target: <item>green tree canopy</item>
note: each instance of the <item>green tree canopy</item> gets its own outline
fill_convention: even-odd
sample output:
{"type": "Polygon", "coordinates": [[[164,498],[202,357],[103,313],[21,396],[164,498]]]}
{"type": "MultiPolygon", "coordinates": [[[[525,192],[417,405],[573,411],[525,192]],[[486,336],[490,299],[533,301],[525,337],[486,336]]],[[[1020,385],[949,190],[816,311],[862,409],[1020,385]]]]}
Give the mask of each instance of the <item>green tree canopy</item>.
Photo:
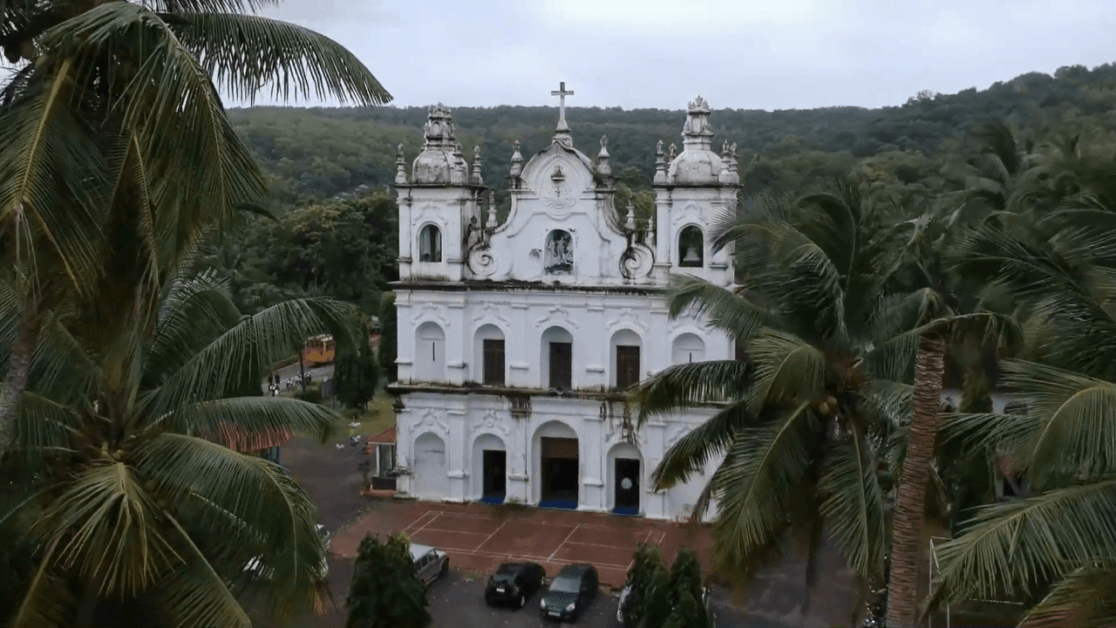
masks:
{"type": "MultiPolygon", "coordinates": [[[[174,286],[163,300],[158,321],[150,337],[112,334],[113,329],[95,325],[97,311],[54,314],[45,319],[24,395],[8,431],[0,469],[4,477],[24,479],[0,485],[0,527],[16,531],[0,539],[1,555],[29,548],[33,553],[6,565],[19,571],[19,593],[0,602],[0,614],[13,628],[105,623],[114,604],[120,604],[140,624],[159,620],[190,625],[251,626],[237,599],[245,584],[245,565],[254,559],[271,580],[263,595],[280,617],[321,604],[324,546],[315,529],[318,513],[307,495],[281,467],[249,453],[269,447],[299,432],[324,440],[332,433],[338,417],[324,407],[287,398],[262,396],[260,383],[271,363],[284,355],[291,341],[326,331],[351,346],[354,327],[351,306],[320,298],[284,302],[252,316],[242,316],[231,303],[226,285],[205,274],[174,286]]],[[[19,316],[19,299],[0,300],[0,346],[10,346],[19,316]]]]}
{"type": "Polygon", "coordinates": [[[424,628],[430,624],[431,618],[427,609],[429,604],[426,585],[419,579],[410,552],[410,543],[405,535],[398,534],[384,542],[373,536],[365,536],[360,545],[347,600],[349,612],[345,628],[424,628]]]}

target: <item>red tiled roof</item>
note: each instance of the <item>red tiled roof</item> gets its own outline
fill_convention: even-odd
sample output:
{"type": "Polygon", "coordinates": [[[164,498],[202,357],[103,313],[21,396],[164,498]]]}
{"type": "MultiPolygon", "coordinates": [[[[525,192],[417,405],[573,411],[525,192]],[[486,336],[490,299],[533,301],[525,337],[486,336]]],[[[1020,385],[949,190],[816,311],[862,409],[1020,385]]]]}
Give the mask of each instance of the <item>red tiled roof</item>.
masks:
{"type": "Polygon", "coordinates": [[[255,452],[274,447],[281,447],[292,439],[294,435],[289,429],[275,430],[266,430],[262,432],[249,432],[238,427],[227,425],[221,425],[218,429],[216,434],[203,434],[204,438],[223,445],[238,452],[245,453],[255,452]]]}
{"type": "Polygon", "coordinates": [[[369,437],[367,440],[369,450],[371,450],[371,445],[379,443],[396,443],[396,429],[394,426],[376,435],[369,437]]]}

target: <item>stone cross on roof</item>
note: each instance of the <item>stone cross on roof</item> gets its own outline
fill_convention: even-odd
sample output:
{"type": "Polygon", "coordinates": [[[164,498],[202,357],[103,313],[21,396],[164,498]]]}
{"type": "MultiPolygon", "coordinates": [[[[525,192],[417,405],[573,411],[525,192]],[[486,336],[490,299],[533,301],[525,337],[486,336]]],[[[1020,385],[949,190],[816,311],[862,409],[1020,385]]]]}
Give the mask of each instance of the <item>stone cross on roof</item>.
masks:
{"type": "Polygon", "coordinates": [[[560,89],[550,93],[554,96],[558,96],[560,100],[560,116],[556,131],[568,131],[569,128],[565,118],[564,107],[565,101],[565,97],[574,95],[573,90],[567,91],[566,90],[564,81],[560,83],[560,89]]]}

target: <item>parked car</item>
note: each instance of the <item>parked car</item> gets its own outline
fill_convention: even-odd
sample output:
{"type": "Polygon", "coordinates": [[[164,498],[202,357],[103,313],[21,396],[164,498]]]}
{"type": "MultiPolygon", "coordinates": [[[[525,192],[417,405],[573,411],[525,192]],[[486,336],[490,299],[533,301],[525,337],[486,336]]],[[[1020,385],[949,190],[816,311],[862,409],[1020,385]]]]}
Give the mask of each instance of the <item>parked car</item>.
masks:
{"type": "MultiPolygon", "coordinates": [[[[261,557],[255,557],[248,561],[244,567],[244,571],[252,580],[269,580],[273,574],[273,570],[261,564],[261,557]]],[[[332,533],[327,530],[324,525],[318,524],[315,527],[316,531],[322,539],[324,545],[327,551],[327,555],[323,560],[319,569],[319,579],[325,579],[329,571],[328,554],[332,533]]]]}
{"type": "Polygon", "coordinates": [[[417,575],[422,582],[429,584],[449,570],[449,558],[446,553],[430,546],[412,543],[410,547],[411,556],[415,563],[417,575]]]}
{"type": "Polygon", "coordinates": [[[502,563],[489,578],[485,590],[485,600],[488,605],[504,604],[519,608],[524,607],[528,599],[543,586],[545,578],[545,571],[540,565],[530,562],[502,563]]]}
{"type": "Polygon", "coordinates": [[[573,564],[563,567],[550,583],[540,602],[541,612],[544,618],[575,621],[598,592],[599,580],[596,568],[588,564],[573,564]]]}
{"type": "MultiPolygon", "coordinates": [[[[627,624],[624,619],[624,614],[628,609],[627,607],[632,600],[630,596],[632,585],[630,581],[626,582],[619,595],[619,599],[616,616],[618,622],[627,627],[627,624]]],[[[703,588],[702,602],[710,621],[711,625],[715,626],[715,614],[711,605],[711,590],[707,587],[703,588]]]]}

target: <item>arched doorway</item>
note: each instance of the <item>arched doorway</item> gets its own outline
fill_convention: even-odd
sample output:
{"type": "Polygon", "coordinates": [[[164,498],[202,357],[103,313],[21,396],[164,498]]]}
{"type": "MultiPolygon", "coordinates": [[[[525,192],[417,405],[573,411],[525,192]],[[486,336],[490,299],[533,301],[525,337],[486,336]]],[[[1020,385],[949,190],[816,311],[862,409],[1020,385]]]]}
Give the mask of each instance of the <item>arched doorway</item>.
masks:
{"type": "Polygon", "coordinates": [[[412,470],[413,479],[411,492],[414,497],[426,499],[440,499],[449,496],[449,480],[447,472],[447,460],[445,443],[441,438],[431,432],[426,432],[415,439],[413,451],[414,464],[412,470]]]}
{"type": "Polygon", "coordinates": [[[637,447],[631,443],[623,442],[617,444],[610,449],[607,456],[608,487],[608,507],[614,514],[637,515],[641,513],[642,457],[637,447]]]}
{"type": "Polygon", "coordinates": [[[580,501],[580,474],[579,441],[573,429],[561,421],[551,421],[541,426],[536,432],[533,441],[533,455],[537,479],[535,493],[540,507],[576,509],[580,501]]]}
{"type": "Polygon", "coordinates": [[[507,457],[506,446],[501,438],[492,434],[482,434],[475,439],[472,450],[472,483],[474,497],[485,503],[502,504],[506,495],[507,457]]]}

